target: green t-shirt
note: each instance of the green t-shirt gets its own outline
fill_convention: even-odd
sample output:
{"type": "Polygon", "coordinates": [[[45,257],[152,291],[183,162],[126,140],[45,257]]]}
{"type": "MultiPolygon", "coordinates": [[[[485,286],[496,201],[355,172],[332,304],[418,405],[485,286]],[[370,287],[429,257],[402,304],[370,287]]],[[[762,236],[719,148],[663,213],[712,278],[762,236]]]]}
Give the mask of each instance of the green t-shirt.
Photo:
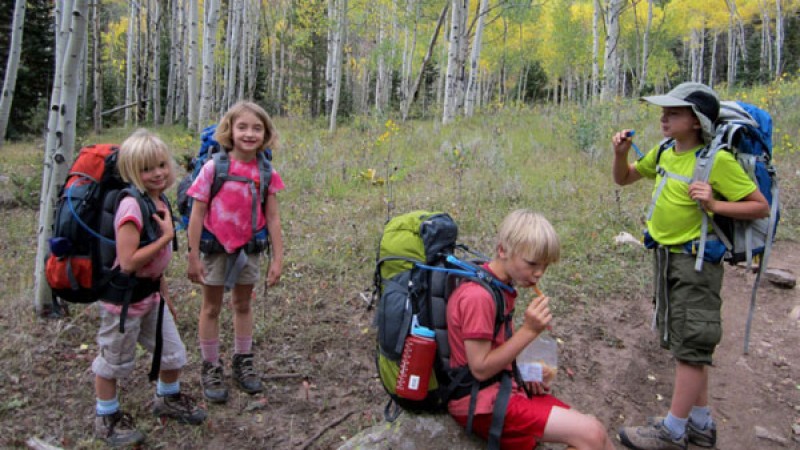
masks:
{"type": "MultiPolygon", "coordinates": [[[[648,231],[653,239],[663,245],[679,245],[699,238],[701,234],[702,212],[697,203],[688,196],[688,183],[672,178],[667,178],[665,185],[657,200],[651,217],[647,222],[648,231]]],[[[721,149],[716,156],[710,173],[709,182],[715,194],[715,198],[723,198],[729,201],[739,201],[753,192],[757,187],[730,153],[721,149]]],[[[662,153],[659,164],[666,171],[691,179],[696,161],[696,154],[703,146],[699,146],[689,151],[676,153],[673,146],[662,153]]],[[[654,196],[663,176],[656,174],[656,159],[659,147],[655,146],[641,159],[635,163],[635,168],[643,177],[655,179],[654,196]]]]}

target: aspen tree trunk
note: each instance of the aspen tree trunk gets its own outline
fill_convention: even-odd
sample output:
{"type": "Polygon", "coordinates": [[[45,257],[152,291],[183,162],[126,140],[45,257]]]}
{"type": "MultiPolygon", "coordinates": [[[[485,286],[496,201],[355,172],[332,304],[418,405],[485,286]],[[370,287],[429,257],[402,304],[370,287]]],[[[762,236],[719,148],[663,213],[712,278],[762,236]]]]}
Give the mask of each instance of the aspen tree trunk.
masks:
{"type": "Polygon", "coordinates": [[[477,79],[479,71],[478,67],[482,44],[482,36],[484,24],[484,16],[486,15],[488,6],[488,0],[481,0],[480,7],[478,13],[476,29],[472,45],[470,61],[470,69],[468,82],[466,87],[465,116],[470,117],[474,114],[478,86],[477,79]]]}
{"type": "Polygon", "coordinates": [[[335,0],[327,0],[327,28],[325,78],[325,103],[324,114],[330,117],[331,110],[333,103],[333,74],[334,56],[336,44],[335,40],[337,39],[336,32],[336,21],[337,23],[335,0]]]}
{"type": "Polygon", "coordinates": [[[784,23],[784,18],[782,4],[782,0],[775,0],[776,7],[775,28],[775,67],[774,78],[778,81],[783,71],[783,49],[785,36],[784,23]]]}
{"type": "Polygon", "coordinates": [[[467,9],[469,5],[469,0],[452,0],[451,24],[449,36],[449,40],[447,60],[447,69],[444,90],[444,97],[442,123],[447,124],[453,121],[457,113],[459,84],[459,78],[463,69],[463,60],[461,60],[462,50],[460,47],[463,43],[462,35],[466,32],[466,23],[467,9]]]}
{"type": "Polygon", "coordinates": [[[431,58],[434,50],[439,33],[446,18],[446,14],[450,4],[445,3],[432,36],[425,56],[421,64],[417,77],[408,94],[408,96],[405,102],[401,104],[401,111],[402,119],[404,122],[407,118],[410,107],[414,100],[424,75],[425,69],[431,58]]]}
{"type": "Polygon", "coordinates": [[[93,53],[93,104],[94,102],[93,115],[94,133],[99,135],[102,132],[103,126],[102,112],[104,103],[103,92],[102,59],[100,53],[101,30],[98,9],[98,3],[96,0],[92,5],[92,18],[93,34],[92,39],[93,53]]]}
{"type": "Polygon", "coordinates": [[[43,247],[51,235],[55,202],[55,189],[51,189],[51,182],[56,167],[65,163],[62,156],[56,157],[57,146],[61,144],[56,133],[59,119],[62,84],[62,68],[69,29],[71,25],[70,14],[72,10],[73,0],[56,0],[54,9],[55,51],[54,60],[55,66],[46,133],[45,153],[42,178],[39,208],[40,209],[37,232],[37,255],[34,272],[35,281],[34,304],[37,313],[43,312],[45,302],[51,298],[51,291],[43,276],[45,263],[43,247]]]}
{"type": "Polygon", "coordinates": [[[198,64],[200,60],[199,51],[199,9],[198,0],[188,0],[188,4],[189,12],[188,16],[189,24],[189,47],[188,62],[186,67],[187,81],[187,89],[186,93],[188,113],[188,130],[196,130],[203,125],[198,125],[200,91],[198,81],[198,64]]]}
{"type": "Polygon", "coordinates": [[[716,62],[717,56],[718,42],[719,32],[714,30],[710,62],[711,64],[709,69],[708,80],[707,85],[712,88],[714,87],[716,78],[717,60],[716,62]]]}
{"type": "Polygon", "coordinates": [[[403,27],[404,45],[401,70],[399,91],[400,105],[401,111],[407,110],[407,106],[410,101],[409,97],[411,86],[411,78],[413,74],[413,59],[416,48],[419,19],[419,3],[413,0],[409,0],[406,4],[406,19],[403,27]],[[408,21],[414,13],[413,20],[413,30],[409,30],[408,21]]]}
{"type": "Polygon", "coordinates": [[[2,92],[2,97],[0,97],[0,148],[2,148],[6,134],[9,115],[15,88],[23,36],[26,2],[26,0],[16,0],[13,13],[12,26],[11,42],[9,50],[2,92]]]}
{"type": "Polygon", "coordinates": [[[592,38],[592,61],[591,98],[595,99],[600,91],[599,58],[599,24],[602,12],[601,0],[593,0],[592,38]]]}
{"type": "Polygon", "coordinates": [[[237,83],[239,64],[239,60],[245,58],[243,42],[241,38],[241,30],[243,7],[242,0],[233,0],[229,2],[228,23],[228,37],[227,48],[229,53],[225,70],[225,74],[224,78],[226,82],[224,94],[225,100],[221,106],[226,109],[230,107],[236,100],[237,83]]]}
{"type": "Polygon", "coordinates": [[[377,46],[379,52],[376,73],[375,108],[378,113],[382,113],[385,107],[383,100],[385,96],[383,92],[387,84],[386,80],[387,76],[387,68],[384,46],[384,42],[386,38],[386,25],[383,19],[384,14],[378,14],[380,15],[378,27],[378,39],[377,46]]]}
{"type": "Polygon", "coordinates": [[[213,80],[215,72],[214,59],[214,52],[216,44],[216,31],[218,22],[219,4],[216,0],[205,0],[204,42],[202,64],[203,68],[202,75],[202,82],[200,104],[200,111],[196,131],[199,132],[208,124],[213,107],[214,91],[213,80]]]}
{"type": "Polygon", "coordinates": [[[169,37],[170,41],[169,52],[168,74],[166,90],[166,102],[164,114],[164,124],[168,126],[173,123],[176,98],[176,77],[177,73],[180,35],[182,37],[182,29],[180,25],[180,17],[179,0],[169,0],[169,5],[170,10],[169,19],[169,37]]]}
{"type": "MultiPolygon", "coordinates": [[[[735,12],[731,10],[729,16],[727,43],[727,48],[728,52],[727,57],[727,82],[728,86],[733,86],[736,76],[736,44],[734,23],[735,19],[735,12]]],[[[730,2],[728,2],[729,6],[730,2]]]]}
{"type": "Polygon", "coordinates": [[[759,8],[761,13],[762,25],[761,30],[760,63],[759,69],[760,75],[766,74],[768,79],[773,73],[773,57],[772,48],[773,44],[769,26],[771,20],[766,2],[759,1],[759,8]]]}
{"type": "MultiPolygon", "coordinates": [[[[136,25],[138,18],[137,0],[129,0],[129,17],[127,37],[126,66],[125,106],[134,102],[134,65],[135,61],[134,54],[139,52],[135,45],[138,35],[138,31],[136,25]]],[[[130,109],[126,107],[124,115],[124,124],[127,128],[130,125],[132,114],[130,109]]]]}
{"type": "Polygon", "coordinates": [[[649,38],[652,27],[653,13],[653,0],[648,0],[648,9],[646,26],[644,31],[642,43],[642,54],[640,80],[638,88],[638,93],[641,94],[645,89],[647,82],[648,69],[649,49],[649,38]]]}
{"type": "MultiPolygon", "coordinates": [[[[64,64],[55,70],[62,73],[60,87],[53,89],[54,97],[57,89],[59,94],[58,100],[57,125],[48,131],[48,142],[51,134],[56,146],[51,159],[47,158],[50,154],[46,152],[44,174],[49,175],[46,190],[40,202],[40,226],[37,232],[37,253],[36,258],[34,307],[37,314],[41,314],[51,299],[51,293],[44,276],[44,262],[49,251],[48,240],[52,235],[52,228],[54,216],[54,209],[57,199],[59,187],[65,181],[69,165],[73,158],[75,139],[75,125],[79,88],[78,72],[87,32],[88,0],[76,0],[71,8],[55,12],[63,14],[60,19],[62,27],[66,22],[69,30],[68,41],[63,47],[64,54],[60,57],[56,56],[56,61],[64,64]]],[[[59,43],[56,48],[59,52],[59,43]]]]}
{"type": "Polygon", "coordinates": [[[703,28],[696,28],[691,30],[690,43],[690,57],[691,77],[691,81],[696,82],[702,82],[704,67],[703,68],[704,45],[705,37],[703,28]]]}
{"type": "Polygon", "coordinates": [[[623,0],[608,0],[608,6],[606,12],[606,37],[604,57],[604,81],[601,96],[602,100],[608,100],[619,94],[619,82],[620,60],[618,44],[620,36],[620,26],[619,19],[623,8],[626,2],[623,0]]]}
{"type": "Polygon", "coordinates": [[[331,70],[331,74],[333,86],[331,110],[329,111],[330,116],[329,131],[333,133],[336,129],[336,125],[341,89],[341,77],[342,67],[343,49],[347,27],[347,12],[348,4],[347,0],[338,0],[336,6],[337,27],[335,31],[333,63],[331,70]]]}
{"type": "Polygon", "coordinates": [[[152,62],[152,72],[149,92],[151,92],[152,104],[152,123],[157,124],[162,122],[161,101],[161,43],[162,23],[163,23],[160,4],[162,0],[150,0],[150,6],[151,12],[149,29],[150,39],[150,46],[152,49],[152,58],[148,59],[152,62]]]}
{"type": "Polygon", "coordinates": [[[180,3],[178,14],[179,18],[178,28],[180,33],[176,56],[177,60],[176,66],[175,87],[175,101],[173,118],[173,122],[178,122],[186,125],[186,120],[188,116],[187,93],[188,78],[187,66],[190,50],[187,45],[190,41],[190,31],[188,23],[189,9],[189,0],[172,0],[180,3]]]}

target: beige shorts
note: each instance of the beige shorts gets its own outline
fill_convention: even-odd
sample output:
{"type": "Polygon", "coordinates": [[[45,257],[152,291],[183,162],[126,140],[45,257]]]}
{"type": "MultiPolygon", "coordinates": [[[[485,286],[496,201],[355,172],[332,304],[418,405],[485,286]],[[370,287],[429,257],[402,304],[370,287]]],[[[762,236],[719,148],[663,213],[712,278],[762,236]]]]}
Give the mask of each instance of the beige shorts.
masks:
{"type": "MultiPolygon", "coordinates": [[[[231,259],[231,264],[236,256],[235,254],[219,253],[209,254],[201,253],[201,257],[206,270],[205,280],[205,284],[211,286],[223,286],[228,260],[231,259]]],[[[254,285],[259,280],[261,260],[261,254],[248,254],[246,264],[242,270],[235,284],[242,285],[254,285]]]]}
{"type": "MultiPolygon", "coordinates": [[[[125,322],[125,333],[119,333],[119,315],[109,312],[98,301],[97,306],[100,311],[101,321],[97,336],[99,352],[92,365],[92,369],[95,374],[107,379],[118,379],[128,377],[135,367],[136,349],[137,343],[141,345],[152,354],[155,347],[158,311],[157,306],[143,316],[137,317],[127,316],[125,322]]],[[[160,369],[165,370],[181,369],[187,362],[186,350],[169,309],[165,304],[164,318],[162,326],[163,343],[160,369]]]]}

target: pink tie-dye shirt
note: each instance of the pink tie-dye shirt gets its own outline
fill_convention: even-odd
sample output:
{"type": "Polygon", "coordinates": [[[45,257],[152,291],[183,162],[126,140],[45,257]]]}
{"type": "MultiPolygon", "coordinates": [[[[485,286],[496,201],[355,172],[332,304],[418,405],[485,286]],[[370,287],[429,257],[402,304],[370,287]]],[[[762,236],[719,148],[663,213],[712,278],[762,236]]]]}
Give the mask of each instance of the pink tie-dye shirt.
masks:
{"type": "MultiPolygon", "coordinates": [[[[253,234],[251,218],[252,206],[252,199],[249,182],[228,181],[224,183],[217,194],[212,198],[203,222],[204,228],[213,234],[223,246],[226,252],[232,253],[250,241],[253,234]]],[[[187,190],[187,195],[199,201],[208,203],[212,183],[214,176],[214,163],[211,159],[204,164],[192,186],[187,190]]],[[[257,196],[259,187],[259,174],[258,159],[254,158],[248,162],[242,162],[231,158],[229,174],[248,178],[254,180],[257,196]]],[[[286,188],[279,174],[273,169],[267,193],[274,194],[286,188]]],[[[263,229],[267,223],[259,198],[258,202],[257,215],[257,230],[263,229]]]]}

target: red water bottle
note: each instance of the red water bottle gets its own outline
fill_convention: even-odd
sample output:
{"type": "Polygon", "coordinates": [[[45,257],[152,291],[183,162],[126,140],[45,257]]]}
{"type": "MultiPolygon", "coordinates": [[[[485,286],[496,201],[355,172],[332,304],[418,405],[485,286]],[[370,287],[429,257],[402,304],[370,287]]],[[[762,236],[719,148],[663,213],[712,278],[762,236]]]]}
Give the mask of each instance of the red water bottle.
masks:
{"type": "Polygon", "coordinates": [[[422,400],[427,396],[429,383],[436,351],[435,332],[428,328],[420,326],[415,315],[412,321],[411,333],[405,340],[396,387],[396,394],[403,398],[411,400],[422,400]]]}

